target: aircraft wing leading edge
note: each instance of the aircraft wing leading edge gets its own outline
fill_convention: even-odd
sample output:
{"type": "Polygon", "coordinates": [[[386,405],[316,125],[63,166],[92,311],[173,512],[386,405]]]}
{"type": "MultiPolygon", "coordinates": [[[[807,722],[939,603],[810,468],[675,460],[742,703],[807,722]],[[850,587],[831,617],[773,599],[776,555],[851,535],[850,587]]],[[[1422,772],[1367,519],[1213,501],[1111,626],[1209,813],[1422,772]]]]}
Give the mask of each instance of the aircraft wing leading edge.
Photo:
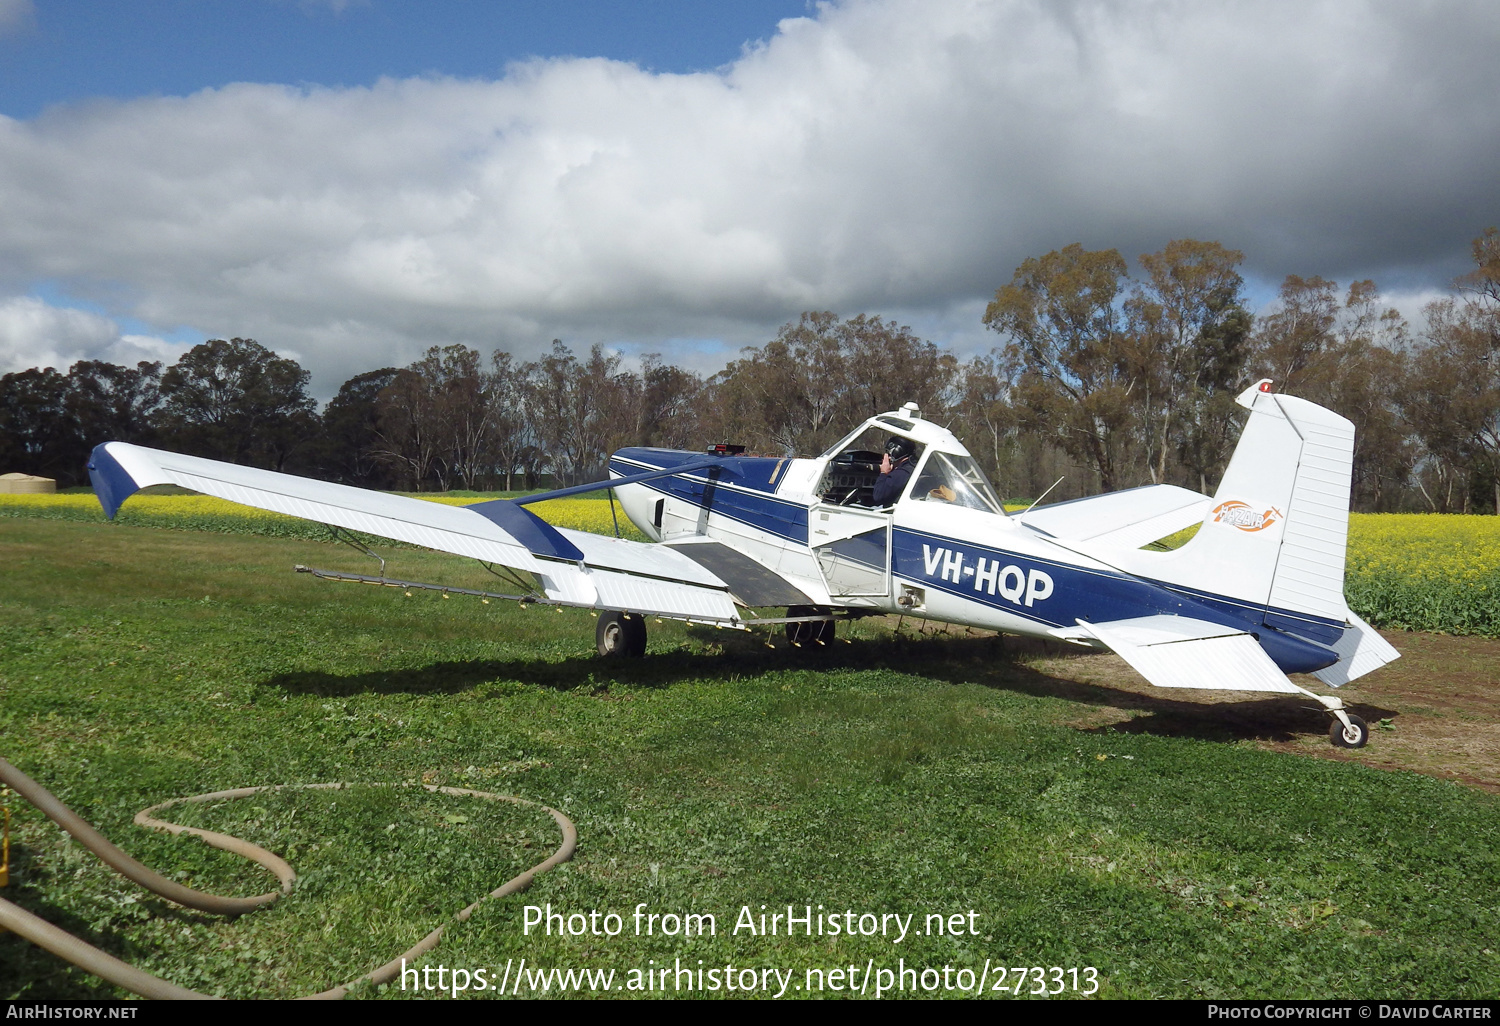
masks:
{"type": "Polygon", "coordinates": [[[91,478],[106,515],[112,518],[126,498],[142,487],[169,483],[241,504],[498,564],[535,575],[550,602],[718,621],[738,619],[727,585],[697,562],[662,547],[553,527],[520,506],[484,502],[485,511],[378,492],[112,441],[96,447],[89,463],[91,478]]]}

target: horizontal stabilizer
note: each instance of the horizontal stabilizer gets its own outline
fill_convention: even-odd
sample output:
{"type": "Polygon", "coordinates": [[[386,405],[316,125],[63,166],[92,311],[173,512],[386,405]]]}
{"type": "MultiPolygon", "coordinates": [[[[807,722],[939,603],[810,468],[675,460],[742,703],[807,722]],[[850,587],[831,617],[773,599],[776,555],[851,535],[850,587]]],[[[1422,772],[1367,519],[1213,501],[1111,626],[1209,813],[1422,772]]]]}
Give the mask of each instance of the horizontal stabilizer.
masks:
{"type": "Polygon", "coordinates": [[[1078,630],[1092,636],[1118,654],[1150,683],[1159,687],[1300,693],[1251,635],[1230,627],[1186,617],[1160,615],[1095,624],[1078,622],[1078,630]]]}
{"type": "Polygon", "coordinates": [[[1086,542],[1091,546],[1105,546],[1135,549],[1200,523],[1212,507],[1211,498],[1190,490],[1170,485],[1151,485],[1045,506],[1015,515],[1014,519],[1064,544],[1086,542]]]}
{"type": "Polygon", "coordinates": [[[1333,647],[1340,657],[1338,662],[1314,673],[1318,678],[1330,686],[1339,687],[1401,657],[1400,653],[1373,628],[1354,613],[1347,612],[1349,626],[1333,647]]]}

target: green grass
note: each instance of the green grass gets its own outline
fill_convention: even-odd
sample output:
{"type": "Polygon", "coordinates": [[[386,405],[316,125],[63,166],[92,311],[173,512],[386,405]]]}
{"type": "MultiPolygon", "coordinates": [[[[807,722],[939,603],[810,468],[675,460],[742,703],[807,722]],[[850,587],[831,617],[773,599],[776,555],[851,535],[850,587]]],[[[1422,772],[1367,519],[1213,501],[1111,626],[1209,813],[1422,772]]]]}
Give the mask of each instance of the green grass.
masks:
{"type": "MultiPolygon", "coordinates": [[[[590,616],[318,581],[289,572],[295,562],[361,569],[359,557],[317,542],[28,520],[0,521],[0,754],[41,781],[139,858],[196,886],[247,895],[269,889],[265,875],[228,855],[132,827],[134,811],[175,796],[260,783],[429,780],[532,798],[570,814],[581,833],[577,859],[451,929],[430,964],[496,970],[524,956],[530,965],[631,969],[665,961],[805,970],[855,964],[1095,966],[1110,997],[1492,997],[1500,988],[1500,806],[1493,797],[1430,778],[1263,752],[1226,729],[1199,737],[1070,728],[1097,698],[1011,659],[996,641],[958,636],[899,641],[876,623],[855,625],[854,642],[811,654],[720,631],[653,624],[648,658],[619,665],[595,659],[590,616]],[[809,904],[879,913],[977,912],[978,935],[906,939],[731,935],[739,909],[809,904]],[[628,914],[643,901],[650,911],[715,913],[715,938],[522,936],[523,906],[628,914]]],[[[290,996],[340,983],[388,959],[483,893],[550,853],[558,839],[550,818],[533,811],[402,791],[284,792],[182,811],[173,817],[237,834],[281,852],[302,874],[298,891],[275,907],[231,922],[173,908],[113,876],[30,808],[17,803],[12,900],[177,983],[238,996],[290,996]]],[[[0,996],[113,997],[114,990],[10,935],[0,936],[0,996]]],[[[456,559],[404,548],[387,572],[412,579],[472,580],[456,559]]]]}

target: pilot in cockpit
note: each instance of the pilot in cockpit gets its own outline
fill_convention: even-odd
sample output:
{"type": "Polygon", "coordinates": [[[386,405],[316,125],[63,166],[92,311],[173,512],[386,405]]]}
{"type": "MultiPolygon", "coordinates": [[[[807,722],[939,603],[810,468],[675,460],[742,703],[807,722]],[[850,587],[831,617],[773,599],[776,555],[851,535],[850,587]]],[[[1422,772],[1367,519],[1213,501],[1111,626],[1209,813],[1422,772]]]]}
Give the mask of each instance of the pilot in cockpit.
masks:
{"type": "Polygon", "coordinates": [[[880,468],[880,474],[873,488],[873,505],[878,508],[894,504],[903,493],[914,469],[915,444],[909,439],[893,435],[887,441],[880,468]]]}

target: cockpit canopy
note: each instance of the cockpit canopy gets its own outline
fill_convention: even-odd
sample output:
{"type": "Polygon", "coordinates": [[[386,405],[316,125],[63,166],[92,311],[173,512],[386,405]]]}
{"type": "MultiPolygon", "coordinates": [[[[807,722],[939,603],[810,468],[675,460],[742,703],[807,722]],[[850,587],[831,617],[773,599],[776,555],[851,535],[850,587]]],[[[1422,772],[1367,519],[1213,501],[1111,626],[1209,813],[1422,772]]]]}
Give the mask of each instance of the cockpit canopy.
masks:
{"type": "Polygon", "coordinates": [[[910,500],[949,503],[1005,516],[1003,505],[980,467],[956,437],[944,427],[922,419],[913,404],[903,411],[875,415],[823,454],[828,463],[818,490],[825,502],[849,505],[873,505],[873,488],[887,440],[893,435],[909,438],[916,444],[914,479],[903,498],[910,500]]]}

